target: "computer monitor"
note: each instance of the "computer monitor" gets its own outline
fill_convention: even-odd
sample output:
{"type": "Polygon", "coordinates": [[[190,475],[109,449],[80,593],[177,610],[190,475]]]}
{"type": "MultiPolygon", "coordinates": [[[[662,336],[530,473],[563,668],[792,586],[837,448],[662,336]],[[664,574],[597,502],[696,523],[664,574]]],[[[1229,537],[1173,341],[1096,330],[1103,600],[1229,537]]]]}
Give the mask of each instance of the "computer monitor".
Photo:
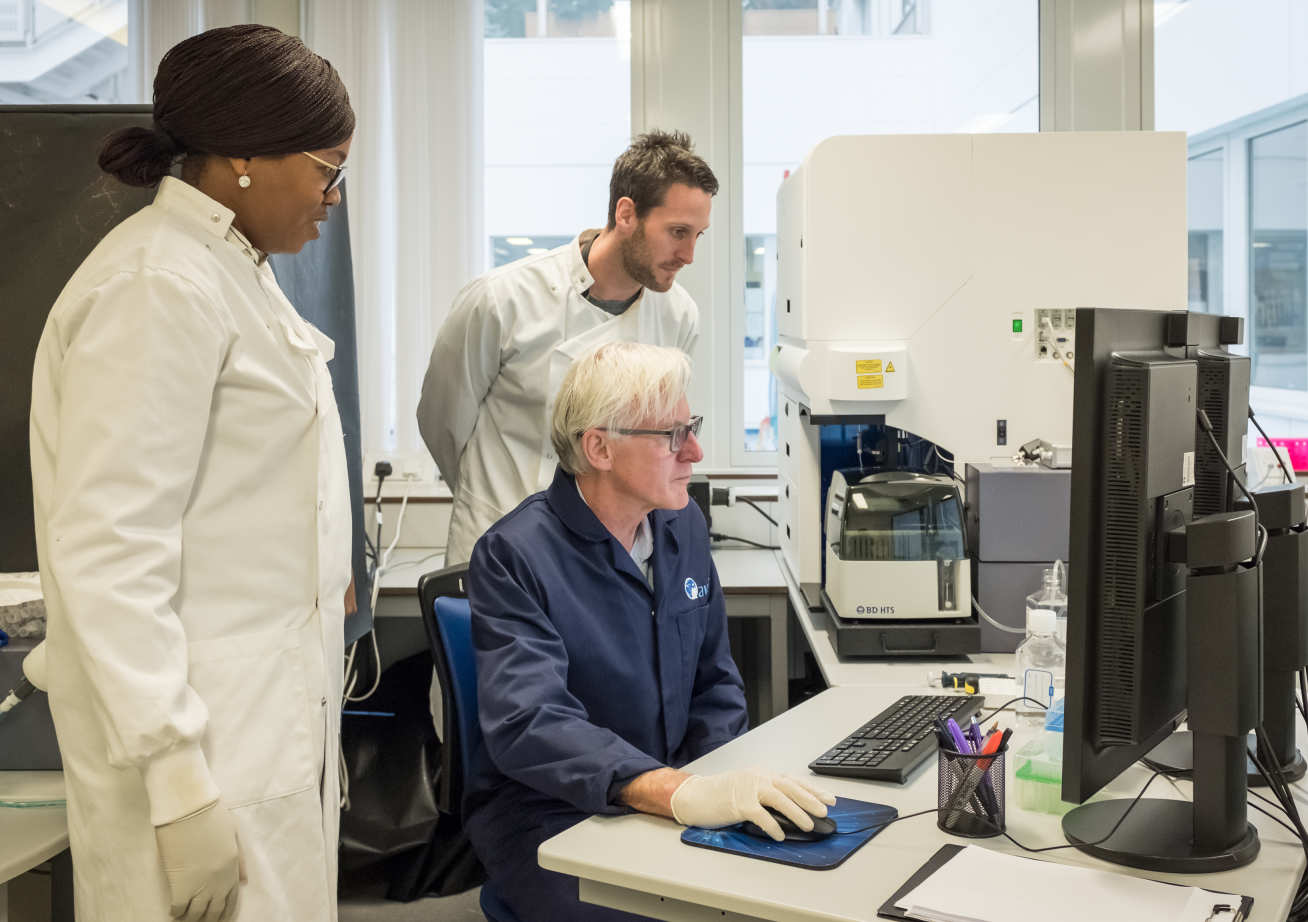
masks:
{"type": "Polygon", "coordinates": [[[1192,355],[1186,312],[1086,309],[1077,310],[1073,432],[1067,682],[1063,777],[1063,800],[1082,803],[1168,736],[1198,700],[1205,729],[1196,752],[1195,795],[1202,808],[1176,800],[1102,801],[1072,810],[1062,824],[1069,840],[1087,852],[1114,862],[1159,870],[1205,872],[1234,867],[1252,860],[1259,849],[1256,834],[1245,818],[1244,736],[1257,714],[1258,631],[1255,582],[1238,571],[1238,561],[1253,553],[1252,514],[1221,512],[1195,521],[1196,461],[1196,402],[1200,393],[1198,356],[1192,355]],[[1228,686],[1218,689],[1190,681],[1197,660],[1220,657],[1228,686]],[[1188,600],[1187,586],[1199,571],[1210,575],[1214,586],[1188,600]],[[1217,559],[1197,559],[1211,548],[1222,548],[1217,559]],[[1110,837],[1103,839],[1129,807],[1131,812],[1110,837]],[[1192,543],[1201,536],[1215,540],[1201,549],[1192,543]]]}
{"type": "Polygon", "coordinates": [[[1251,366],[1249,357],[1231,352],[1226,347],[1243,342],[1243,318],[1189,312],[1186,316],[1186,353],[1196,359],[1198,376],[1198,406],[1206,411],[1225,461],[1205,434],[1196,428],[1194,515],[1205,515],[1234,509],[1241,495],[1227,467],[1227,462],[1243,483],[1245,476],[1245,449],[1248,419],[1251,366]]]}

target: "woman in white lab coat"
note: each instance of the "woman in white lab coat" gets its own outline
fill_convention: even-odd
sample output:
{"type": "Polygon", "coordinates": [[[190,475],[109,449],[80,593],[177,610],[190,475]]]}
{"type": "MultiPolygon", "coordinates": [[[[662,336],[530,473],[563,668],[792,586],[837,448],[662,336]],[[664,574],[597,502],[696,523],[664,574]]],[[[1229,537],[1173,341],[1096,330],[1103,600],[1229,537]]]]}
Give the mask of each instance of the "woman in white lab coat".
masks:
{"type": "Polygon", "coordinates": [[[238,26],[205,32],[166,53],[154,83],[153,129],[127,129],[106,140],[100,166],[128,184],[159,187],[155,201],[109,233],[74,274],[51,311],[36,355],[31,414],[31,441],[38,553],[48,613],[49,696],[64,764],[78,919],[100,922],[153,922],[166,919],[323,920],[336,919],[337,765],[345,597],[350,579],[350,515],[342,432],[327,368],[332,342],[299,317],[278,289],[265,254],[300,250],[334,204],[356,122],[337,71],[298,40],[266,26],[238,26]]]}

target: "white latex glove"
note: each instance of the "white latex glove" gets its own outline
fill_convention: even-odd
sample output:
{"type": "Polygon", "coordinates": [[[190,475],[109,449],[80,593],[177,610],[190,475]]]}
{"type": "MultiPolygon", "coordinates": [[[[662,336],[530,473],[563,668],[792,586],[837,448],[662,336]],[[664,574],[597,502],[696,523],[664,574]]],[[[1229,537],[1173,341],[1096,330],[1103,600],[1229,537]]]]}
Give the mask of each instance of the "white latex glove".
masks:
{"type": "Polygon", "coordinates": [[[235,916],[240,884],[246,877],[237,839],[236,825],[231,813],[215,802],[192,814],[155,828],[156,840],[162,866],[169,885],[172,917],[190,922],[219,922],[235,916]]]}
{"type": "Polygon", "coordinates": [[[750,769],[703,776],[693,774],[674,791],[670,801],[674,817],[682,825],[715,828],[746,821],[754,822],[778,842],[784,838],[781,828],[766,808],[771,807],[788,817],[799,828],[806,831],[813,829],[813,816],[826,817],[826,806],[835,804],[835,795],[794,778],[757,769],[750,769]]]}

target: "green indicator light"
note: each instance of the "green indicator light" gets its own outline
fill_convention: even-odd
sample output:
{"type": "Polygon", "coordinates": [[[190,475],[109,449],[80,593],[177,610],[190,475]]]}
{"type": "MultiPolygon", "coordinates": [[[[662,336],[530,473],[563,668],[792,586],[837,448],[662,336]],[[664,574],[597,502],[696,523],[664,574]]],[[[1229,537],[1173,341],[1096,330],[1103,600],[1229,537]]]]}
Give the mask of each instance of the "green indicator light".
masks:
{"type": "Polygon", "coordinates": [[[1012,321],[1012,333],[1021,333],[1023,330],[1023,320],[1020,318],[1014,318],[1012,321]]]}

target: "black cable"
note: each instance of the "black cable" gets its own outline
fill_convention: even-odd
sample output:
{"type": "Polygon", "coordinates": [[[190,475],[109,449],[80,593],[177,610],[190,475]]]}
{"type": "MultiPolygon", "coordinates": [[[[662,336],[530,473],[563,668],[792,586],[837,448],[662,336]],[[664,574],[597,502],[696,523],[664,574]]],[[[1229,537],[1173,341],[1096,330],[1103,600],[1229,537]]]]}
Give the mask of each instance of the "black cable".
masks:
{"type": "Polygon", "coordinates": [[[769,545],[744,538],[732,536],[720,533],[710,533],[710,539],[718,541],[737,541],[749,545],[763,549],[774,550],[781,550],[780,546],[774,545],[769,545]]]}
{"type": "Polygon", "coordinates": [[[1150,777],[1107,834],[1098,840],[1081,845],[1071,844],[1038,848],[1031,848],[1018,841],[1005,830],[1002,834],[1021,849],[1033,853],[1037,853],[1068,848],[1084,848],[1097,846],[1105,842],[1115,834],[1130,813],[1140,801],[1152,783],[1163,771],[1158,769],[1150,777]]]}
{"type": "Polygon", "coordinates": [[[1249,795],[1257,798],[1270,806],[1280,809],[1284,812],[1284,807],[1280,804],[1260,794],[1256,791],[1252,789],[1248,789],[1247,792],[1249,795]]]}
{"type": "Polygon", "coordinates": [[[1308,669],[1301,668],[1298,672],[1299,688],[1299,694],[1296,700],[1297,705],[1305,724],[1305,728],[1308,729],[1308,669]]]}
{"type": "Polygon", "coordinates": [[[1261,426],[1256,417],[1252,407],[1248,407],[1248,418],[1255,426],[1273,452],[1282,471],[1286,478],[1286,482],[1292,484],[1295,482],[1293,476],[1285,464],[1270,437],[1261,426]]]}
{"type": "MultiPolygon", "coordinates": [[[[1260,564],[1267,537],[1266,531],[1262,529],[1258,507],[1250,492],[1237,475],[1216,439],[1213,428],[1206,411],[1201,408],[1197,410],[1197,418],[1201,427],[1210,440],[1219,458],[1223,463],[1235,484],[1244,495],[1250,505],[1254,516],[1255,536],[1261,531],[1263,536],[1262,542],[1256,547],[1253,559],[1254,566],[1260,564]]],[[[1260,587],[1260,606],[1261,604],[1261,585],[1260,587]]]]}
{"type": "Polygon", "coordinates": [[[1296,830],[1296,837],[1300,840],[1301,846],[1308,856],[1308,836],[1298,812],[1297,806],[1288,785],[1280,771],[1268,771],[1267,764],[1277,764],[1276,760],[1264,727],[1260,724],[1255,729],[1255,734],[1257,753],[1250,752],[1249,756],[1296,830]]]}
{"type": "MultiPolygon", "coordinates": [[[[1108,833],[1100,839],[1083,845],[1071,844],[1034,848],[1025,845],[1014,838],[1006,831],[999,832],[1024,851],[1035,853],[1071,848],[1082,848],[1100,845],[1114,835],[1157,777],[1164,773],[1160,770],[1153,773],[1108,833]]],[[[945,811],[956,812],[959,808],[951,806],[938,807],[896,817],[882,824],[874,824],[882,829],[902,820],[945,811]]],[[[996,827],[997,824],[977,814],[975,818],[996,827]]],[[[870,826],[863,829],[874,828],[870,826]]]]}
{"type": "Polygon", "coordinates": [[[1249,807],[1263,814],[1273,821],[1284,828],[1297,838],[1297,832],[1291,826],[1268,811],[1253,803],[1248,803],[1249,807]]]}
{"type": "Polygon", "coordinates": [[[742,502],[750,506],[760,513],[762,516],[774,526],[778,526],[778,522],[760,506],[754,501],[745,497],[737,497],[737,501],[742,502]]]}
{"type": "Polygon", "coordinates": [[[383,520],[382,511],[380,503],[383,485],[387,475],[378,471],[377,489],[374,501],[374,512],[376,520],[376,539],[373,549],[375,562],[375,566],[380,566],[380,555],[379,551],[381,547],[383,520]]]}
{"type": "Polygon", "coordinates": [[[1048,706],[1041,701],[1024,696],[1017,696],[1007,701],[1003,704],[990,710],[984,716],[978,716],[977,720],[980,725],[991,717],[1002,711],[1010,705],[1020,701],[1024,701],[1032,703],[1043,709],[1047,710],[1048,706]]]}

